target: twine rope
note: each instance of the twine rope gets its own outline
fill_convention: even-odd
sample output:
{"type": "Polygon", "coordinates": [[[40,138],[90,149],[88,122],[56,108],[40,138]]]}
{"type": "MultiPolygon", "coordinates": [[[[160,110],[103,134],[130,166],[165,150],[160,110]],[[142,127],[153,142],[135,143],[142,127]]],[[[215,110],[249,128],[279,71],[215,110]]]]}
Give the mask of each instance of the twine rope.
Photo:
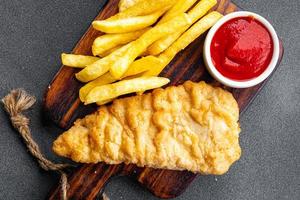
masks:
{"type": "MultiPolygon", "coordinates": [[[[68,185],[67,174],[63,170],[72,165],[66,164],[58,164],[54,163],[46,158],[42,153],[37,143],[33,140],[29,125],[30,120],[22,112],[27,110],[33,106],[36,102],[36,98],[28,94],[24,89],[20,89],[13,90],[7,95],[2,99],[2,102],[5,110],[8,114],[10,118],[12,126],[17,130],[22,137],[28,149],[32,156],[36,158],[41,168],[47,171],[54,171],[60,174],[61,199],[67,200],[67,193],[68,185]]],[[[108,196],[103,192],[102,197],[103,200],[109,200],[108,196]]]]}
{"type": "Polygon", "coordinates": [[[65,164],[58,164],[54,163],[46,158],[42,153],[37,143],[33,140],[31,132],[29,126],[29,120],[26,116],[21,113],[32,107],[36,101],[35,97],[32,96],[22,89],[16,89],[11,91],[8,95],[3,98],[2,101],[4,108],[8,114],[10,118],[13,127],[19,132],[23,139],[29,151],[37,160],[41,168],[47,171],[54,171],[60,174],[61,199],[67,200],[67,189],[68,185],[67,180],[67,175],[63,170],[71,165],[65,164]]]}

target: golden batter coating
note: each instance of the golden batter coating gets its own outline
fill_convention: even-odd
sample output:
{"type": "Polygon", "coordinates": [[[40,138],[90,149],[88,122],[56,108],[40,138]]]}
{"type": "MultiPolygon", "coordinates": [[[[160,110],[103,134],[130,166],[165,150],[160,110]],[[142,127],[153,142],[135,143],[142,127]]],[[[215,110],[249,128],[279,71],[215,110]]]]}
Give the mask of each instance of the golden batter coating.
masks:
{"type": "Polygon", "coordinates": [[[219,175],[225,173],[234,162],[239,159],[241,152],[238,139],[240,130],[238,121],[239,117],[239,111],[237,103],[231,93],[219,88],[210,86],[204,82],[196,83],[188,81],[182,85],[169,87],[165,89],[157,89],[147,94],[115,100],[111,106],[101,106],[97,112],[75,122],[74,126],[59,136],[53,145],[54,152],[61,156],[67,157],[77,162],[86,163],[95,163],[103,161],[110,164],[127,163],[133,163],[139,166],[144,166],[177,170],[187,170],[204,174],[212,174],[219,175]]]}

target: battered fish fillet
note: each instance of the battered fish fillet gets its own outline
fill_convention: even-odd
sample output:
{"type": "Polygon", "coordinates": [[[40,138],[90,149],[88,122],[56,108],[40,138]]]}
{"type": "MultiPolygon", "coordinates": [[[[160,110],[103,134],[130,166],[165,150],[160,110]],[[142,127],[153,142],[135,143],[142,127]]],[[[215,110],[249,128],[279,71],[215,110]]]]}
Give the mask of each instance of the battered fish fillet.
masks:
{"type": "Polygon", "coordinates": [[[188,81],[182,85],[175,87],[169,87],[165,89],[156,89],[152,93],[115,100],[111,106],[101,106],[97,112],[75,122],[74,126],[58,137],[53,146],[54,152],[61,156],[67,157],[77,162],[86,163],[95,163],[103,161],[110,164],[127,163],[133,163],[139,166],[147,166],[155,168],[163,168],[175,170],[187,170],[203,174],[212,174],[219,175],[225,173],[234,162],[239,159],[241,152],[238,139],[240,130],[238,121],[239,117],[239,111],[237,103],[231,93],[219,88],[210,86],[204,82],[196,83],[188,81]]]}

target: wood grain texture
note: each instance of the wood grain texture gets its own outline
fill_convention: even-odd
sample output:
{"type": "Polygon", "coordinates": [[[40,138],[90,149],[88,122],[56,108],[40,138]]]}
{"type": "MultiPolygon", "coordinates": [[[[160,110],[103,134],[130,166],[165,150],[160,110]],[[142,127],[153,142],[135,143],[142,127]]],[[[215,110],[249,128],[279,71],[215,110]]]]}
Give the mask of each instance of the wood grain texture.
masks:
{"type": "MultiPolygon", "coordinates": [[[[163,170],[148,168],[141,168],[134,165],[127,165],[123,164],[117,165],[107,165],[103,163],[97,164],[88,164],[82,165],[69,174],[69,184],[68,197],[75,200],[84,199],[90,200],[97,199],[106,183],[114,176],[119,175],[124,175],[129,176],[135,179],[154,194],[156,196],[162,198],[172,198],[178,196],[184,191],[197,175],[186,171],[179,171],[163,170]]],[[[77,71],[77,69],[62,66],[48,88],[44,100],[44,109],[47,116],[61,127],[66,128],[70,127],[73,123],[75,119],[80,118],[96,110],[96,105],[83,106],[78,97],[78,91],[82,84],[75,79],[74,75],[77,71]]],[[[206,70],[203,62],[202,53],[203,45],[206,33],[196,40],[183,51],[178,54],[160,75],[171,79],[170,85],[177,85],[182,83],[187,80],[191,80],[196,82],[202,80],[224,88],[232,92],[238,103],[241,112],[243,112],[259,91],[263,86],[265,82],[252,88],[242,89],[235,89],[222,86],[211,77],[206,70]]],[[[90,27],[75,47],[73,53],[78,54],[91,55],[91,46],[94,39],[101,34],[90,27]]],[[[116,13],[119,0],[110,0],[101,12],[95,19],[104,19],[116,13]]],[[[212,9],[226,14],[240,9],[229,0],[218,0],[218,5],[212,9]]],[[[59,187],[58,186],[49,193],[49,199],[54,200],[60,199],[59,187]]],[[[279,62],[281,61],[283,50],[281,47],[281,54],[279,62]]]]}

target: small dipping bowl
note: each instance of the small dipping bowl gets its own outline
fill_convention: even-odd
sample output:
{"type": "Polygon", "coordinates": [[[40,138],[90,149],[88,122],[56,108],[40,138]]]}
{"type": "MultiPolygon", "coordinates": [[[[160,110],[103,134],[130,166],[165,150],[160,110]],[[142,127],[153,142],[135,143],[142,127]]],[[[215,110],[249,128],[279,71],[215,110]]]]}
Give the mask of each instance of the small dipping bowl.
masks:
{"type": "Polygon", "coordinates": [[[257,14],[251,12],[245,11],[241,11],[237,12],[231,13],[225,16],[216,23],[209,31],[205,40],[204,47],[204,61],[207,68],[210,74],[217,80],[223,84],[230,87],[237,88],[246,88],[254,86],[262,82],[271,75],[277,64],[279,57],[280,51],[279,40],[277,35],[272,25],[263,17],[257,14]],[[211,55],[211,44],[214,36],[220,27],[224,24],[230,20],[236,18],[240,17],[252,17],[256,20],[260,22],[269,32],[271,36],[273,43],[273,53],[269,64],[265,70],[258,76],[251,79],[243,80],[234,80],[225,76],[220,73],[213,63],[211,55]]]}

